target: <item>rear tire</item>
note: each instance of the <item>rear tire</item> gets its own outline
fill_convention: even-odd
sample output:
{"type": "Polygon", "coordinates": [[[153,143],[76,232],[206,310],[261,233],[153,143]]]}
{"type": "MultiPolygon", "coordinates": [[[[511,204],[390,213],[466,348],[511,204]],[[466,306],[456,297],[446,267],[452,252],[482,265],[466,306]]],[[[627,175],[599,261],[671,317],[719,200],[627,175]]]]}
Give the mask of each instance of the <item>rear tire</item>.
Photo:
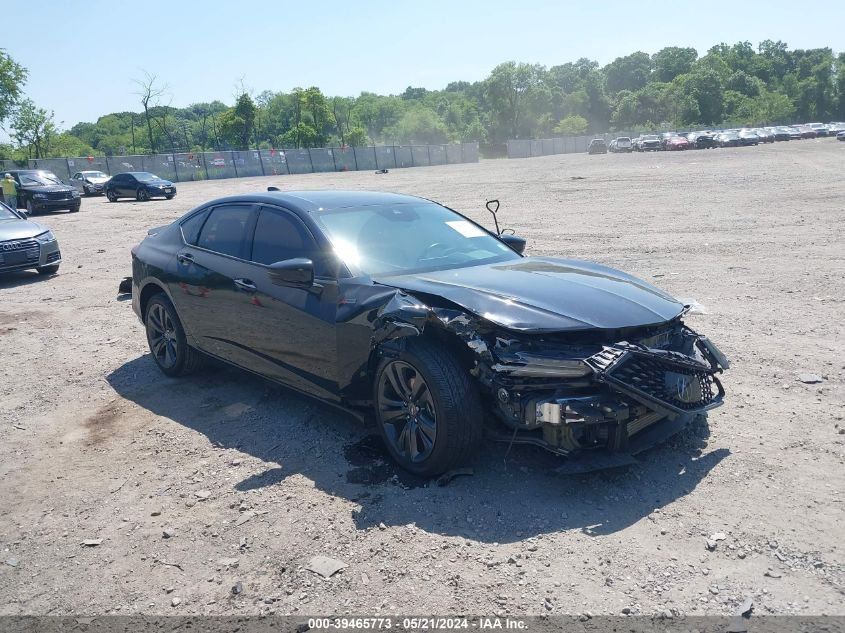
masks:
{"type": "Polygon", "coordinates": [[[147,303],[144,322],[147,335],[148,344],[154,360],[164,374],[173,377],[187,375],[199,369],[205,358],[201,353],[188,345],[184,330],[174,307],[165,294],[160,293],[153,296],[147,303]]]}
{"type": "Polygon", "coordinates": [[[435,476],[468,462],[481,440],[483,418],[480,395],[472,378],[449,350],[440,345],[425,340],[410,340],[397,356],[383,359],[377,369],[374,382],[374,408],[378,429],[391,456],[405,469],[417,475],[428,477],[435,476]]]}
{"type": "Polygon", "coordinates": [[[139,188],[136,192],[136,200],[140,202],[144,202],[149,201],[149,194],[145,188],[139,188]]]}
{"type": "Polygon", "coordinates": [[[106,192],[106,196],[109,202],[116,202],[117,200],[117,196],[113,190],[107,190],[106,192]]]}

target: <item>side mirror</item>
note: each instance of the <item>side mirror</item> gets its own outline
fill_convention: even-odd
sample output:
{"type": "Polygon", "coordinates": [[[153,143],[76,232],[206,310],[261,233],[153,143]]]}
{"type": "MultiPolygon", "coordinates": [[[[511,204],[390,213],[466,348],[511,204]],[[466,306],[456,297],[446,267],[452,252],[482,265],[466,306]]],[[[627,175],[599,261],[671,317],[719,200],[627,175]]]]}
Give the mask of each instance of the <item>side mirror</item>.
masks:
{"type": "Polygon", "coordinates": [[[295,258],[277,262],[269,266],[268,275],[272,283],[276,285],[300,288],[309,288],[313,286],[314,280],[314,266],[312,260],[305,258],[295,258]]]}
{"type": "Polygon", "coordinates": [[[499,239],[513,250],[522,255],[526,245],[526,239],[516,235],[510,234],[499,235],[499,239]]]}

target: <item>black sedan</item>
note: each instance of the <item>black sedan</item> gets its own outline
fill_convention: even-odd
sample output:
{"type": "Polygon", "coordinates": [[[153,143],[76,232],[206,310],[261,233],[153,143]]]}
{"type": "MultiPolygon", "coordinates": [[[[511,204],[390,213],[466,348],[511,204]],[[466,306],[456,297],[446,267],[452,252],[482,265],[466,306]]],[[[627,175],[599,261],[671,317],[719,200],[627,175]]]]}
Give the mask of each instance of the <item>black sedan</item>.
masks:
{"type": "Polygon", "coordinates": [[[715,138],[719,147],[738,147],[742,145],[742,140],[736,132],[722,132],[717,134],[715,138]]]}
{"type": "Polygon", "coordinates": [[[104,187],[106,196],[110,202],[114,202],[121,198],[134,198],[139,201],[147,201],[155,197],[163,197],[171,200],[176,194],[176,188],[173,183],[148,172],[125,172],[114,176],[106,182],[104,187]]]}
{"type": "Polygon", "coordinates": [[[410,196],[371,192],[309,191],[259,193],[218,199],[198,207],[170,225],[154,229],[132,252],[132,278],[121,283],[121,291],[132,291],[132,307],[144,324],[152,357],[164,374],[177,377],[195,369],[210,355],[373,420],[392,455],[404,468],[423,476],[439,474],[467,461],[485,432],[491,439],[542,446],[552,452],[601,465],[603,457],[615,464],[679,431],[692,419],[721,404],[724,392],[717,376],[729,363],[710,341],[683,323],[686,307],[658,288],[619,271],[591,262],[521,255],[526,241],[513,235],[494,233],[441,204],[410,196]]]}
{"type": "Polygon", "coordinates": [[[71,212],[79,212],[81,205],[81,198],[79,192],[73,187],[66,184],[57,176],[48,170],[28,169],[24,170],[9,170],[4,173],[9,173],[15,180],[18,186],[17,193],[17,208],[25,208],[29,215],[45,211],[67,210],[71,212]]]}

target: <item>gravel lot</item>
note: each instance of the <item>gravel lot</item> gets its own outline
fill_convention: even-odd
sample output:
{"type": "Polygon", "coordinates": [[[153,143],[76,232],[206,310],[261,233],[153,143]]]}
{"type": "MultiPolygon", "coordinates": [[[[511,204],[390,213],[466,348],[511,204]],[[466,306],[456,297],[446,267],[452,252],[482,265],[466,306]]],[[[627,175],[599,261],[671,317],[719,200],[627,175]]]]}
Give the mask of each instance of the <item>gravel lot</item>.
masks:
{"type": "Polygon", "coordinates": [[[40,216],[60,238],[64,260],[59,274],[49,279],[25,272],[0,279],[0,550],[0,614],[204,613],[208,614],[621,613],[729,614],[750,595],[757,613],[844,614],[845,303],[845,143],[822,139],[748,148],[636,155],[573,155],[392,171],[306,175],[179,184],[177,199],[144,203],[85,198],[80,214],[40,216]],[[339,412],[234,370],[219,367],[187,379],[165,379],[148,356],[143,330],[127,301],[117,300],[117,283],[130,272],[129,250],[151,227],[170,222],[200,202],[220,195],[263,189],[269,184],[296,188],[381,189],[432,197],[486,223],[485,198],[502,200],[501,221],[529,239],[528,252],[590,259],[624,269],[704,307],[687,321],[713,338],[735,364],[725,377],[727,404],[710,415],[709,426],[644,454],[642,464],[620,472],[565,477],[552,473],[558,459],[531,448],[485,443],[471,477],[459,477],[443,488],[409,480],[384,462],[368,428],[339,412]],[[348,566],[327,580],[303,568],[318,554],[341,560],[348,566]],[[822,382],[807,385],[800,376],[817,373],[822,382]]]}

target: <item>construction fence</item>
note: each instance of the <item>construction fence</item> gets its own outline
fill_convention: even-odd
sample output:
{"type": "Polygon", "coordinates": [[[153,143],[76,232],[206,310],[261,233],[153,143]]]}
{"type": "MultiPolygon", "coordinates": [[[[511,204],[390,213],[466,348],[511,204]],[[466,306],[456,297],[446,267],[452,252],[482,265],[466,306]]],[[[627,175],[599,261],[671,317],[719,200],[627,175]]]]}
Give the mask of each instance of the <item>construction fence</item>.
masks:
{"type": "MultiPolygon", "coordinates": [[[[65,181],[80,171],[98,170],[110,175],[125,172],[151,172],[162,178],[176,182],[247,177],[346,171],[375,170],[479,162],[479,143],[438,145],[403,145],[329,148],[272,149],[206,152],[202,153],[180,152],[145,155],[111,156],[95,156],[28,160],[28,168],[49,170],[65,181]]],[[[0,169],[20,169],[11,161],[0,161],[0,169]]]]}

